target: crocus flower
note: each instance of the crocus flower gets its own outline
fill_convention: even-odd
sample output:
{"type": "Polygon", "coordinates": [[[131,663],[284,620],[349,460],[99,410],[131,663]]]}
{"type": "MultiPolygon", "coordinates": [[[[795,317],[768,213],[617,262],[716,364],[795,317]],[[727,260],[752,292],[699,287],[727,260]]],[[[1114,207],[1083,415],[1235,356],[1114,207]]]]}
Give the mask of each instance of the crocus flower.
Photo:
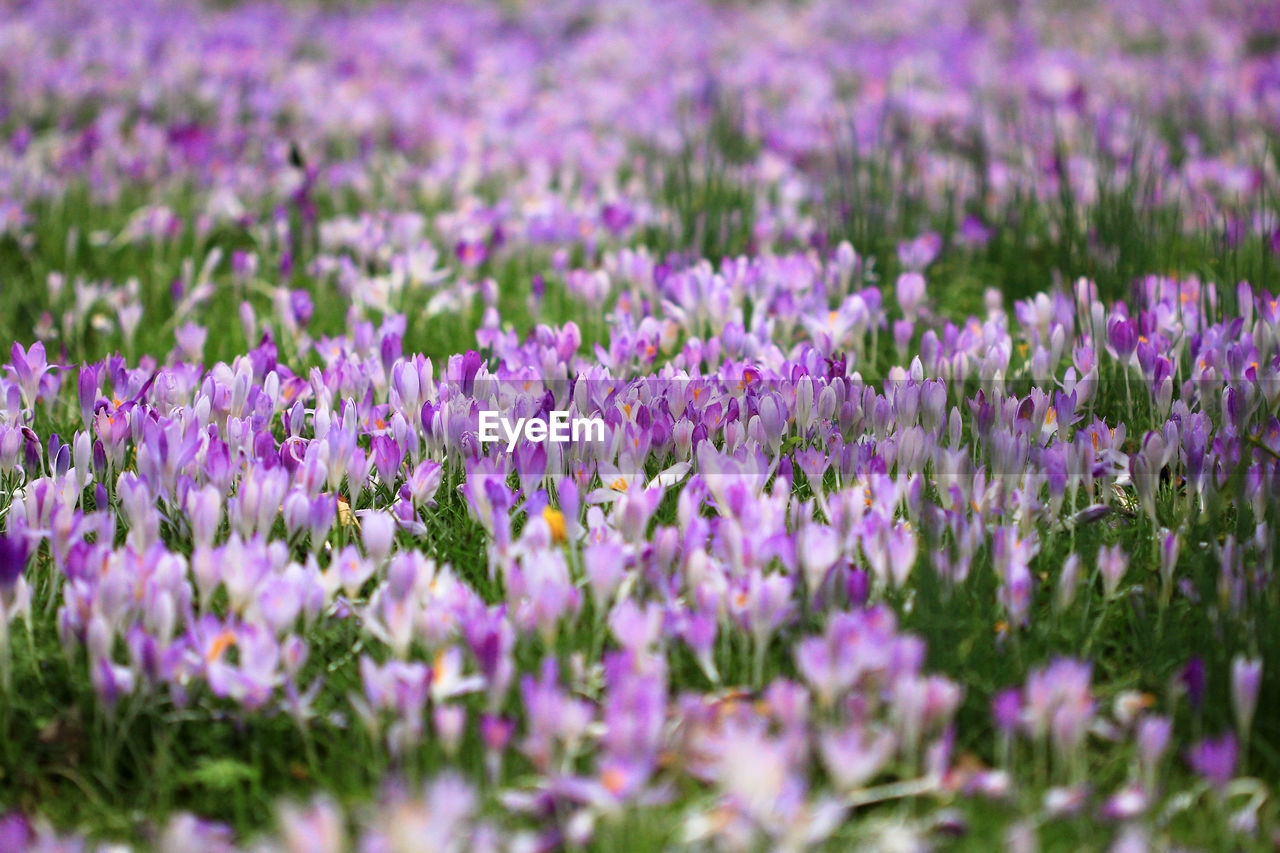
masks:
{"type": "Polygon", "coordinates": [[[1121,546],[1117,544],[1108,548],[1104,546],[1099,549],[1097,560],[1099,572],[1102,577],[1105,597],[1109,599],[1114,598],[1119,588],[1119,585],[1128,566],[1128,559],[1121,546]]]}
{"type": "Polygon", "coordinates": [[[1019,722],[1022,708],[1019,693],[1016,689],[1010,689],[999,692],[992,702],[992,715],[997,728],[1004,732],[1012,732],[1019,722]]]}
{"type": "Polygon", "coordinates": [[[892,756],[896,747],[896,739],[891,731],[867,732],[862,725],[855,724],[840,731],[823,733],[819,741],[819,750],[827,770],[841,791],[853,791],[869,782],[892,756]]]}
{"type": "Polygon", "coordinates": [[[394,518],[389,512],[369,511],[361,514],[361,536],[366,556],[376,564],[384,562],[391,553],[396,526],[394,518]]]}
{"type": "Polygon", "coordinates": [[[1146,716],[1139,721],[1136,728],[1136,742],[1138,749],[1138,757],[1142,767],[1144,780],[1149,789],[1154,785],[1158,777],[1158,768],[1167,750],[1172,733],[1172,722],[1168,717],[1146,716]]]}
{"type": "Polygon", "coordinates": [[[1203,739],[1187,752],[1187,760],[1194,771],[1198,773],[1221,791],[1233,777],[1237,758],[1237,743],[1233,734],[1228,732],[1216,739],[1203,739]]]}
{"type": "Polygon", "coordinates": [[[829,571],[840,557],[837,531],[827,525],[811,524],[805,529],[801,551],[801,563],[804,569],[808,589],[812,594],[818,590],[829,571]]]}
{"type": "Polygon", "coordinates": [[[1046,667],[1032,670],[1027,679],[1024,697],[1025,708],[1024,723],[1031,735],[1037,738],[1050,735],[1059,756],[1064,760],[1072,759],[1088,728],[1093,716],[1095,704],[1090,691],[1092,665],[1069,659],[1059,658],[1046,667]]]}
{"type": "Polygon", "coordinates": [[[907,272],[898,277],[895,289],[898,301],[904,315],[908,321],[913,321],[917,318],[920,306],[925,296],[925,278],[917,272],[907,272]]]}
{"type": "Polygon", "coordinates": [[[1237,729],[1243,742],[1247,744],[1256,708],[1261,680],[1263,663],[1261,658],[1250,659],[1238,654],[1231,662],[1231,691],[1232,703],[1237,729]]]}
{"type": "Polygon", "coordinates": [[[20,343],[15,341],[11,349],[11,364],[8,368],[17,378],[26,406],[32,406],[41,395],[42,379],[54,369],[48,364],[44,344],[38,341],[27,350],[20,343]]]}
{"type": "Polygon", "coordinates": [[[26,569],[30,552],[30,548],[27,538],[21,534],[8,533],[0,536],[0,590],[8,592],[13,588],[26,569]]]}
{"type": "Polygon", "coordinates": [[[1124,365],[1128,364],[1138,344],[1138,335],[1133,321],[1128,318],[1115,316],[1108,321],[1106,331],[1108,348],[1112,355],[1124,365]]]}
{"type": "Polygon", "coordinates": [[[1079,579],[1079,573],[1080,559],[1078,554],[1072,553],[1065,561],[1060,572],[1054,600],[1055,608],[1060,611],[1069,608],[1075,598],[1079,579]]]}

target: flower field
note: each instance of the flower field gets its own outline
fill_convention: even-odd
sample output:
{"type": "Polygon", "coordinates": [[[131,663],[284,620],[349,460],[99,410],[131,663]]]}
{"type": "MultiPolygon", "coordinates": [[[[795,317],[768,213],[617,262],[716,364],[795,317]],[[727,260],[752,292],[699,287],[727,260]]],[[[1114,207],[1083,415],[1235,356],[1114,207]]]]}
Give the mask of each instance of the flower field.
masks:
{"type": "Polygon", "coordinates": [[[30,0],[0,7],[0,342],[11,347],[0,378],[0,850],[324,851],[1277,849],[1280,839],[1280,265],[1280,8],[1262,0],[1136,2],[571,0],[493,3],[30,0]]]}

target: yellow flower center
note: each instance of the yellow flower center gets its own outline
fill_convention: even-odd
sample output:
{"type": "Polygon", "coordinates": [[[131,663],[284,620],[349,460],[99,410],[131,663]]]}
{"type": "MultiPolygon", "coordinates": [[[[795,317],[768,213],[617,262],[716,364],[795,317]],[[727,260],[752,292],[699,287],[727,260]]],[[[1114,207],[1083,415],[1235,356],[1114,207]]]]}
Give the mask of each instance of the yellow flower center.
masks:
{"type": "Polygon", "coordinates": [[[563,513],[550,506],[543,508],[542,514],[543,518],[546,522],[551,532],[553,542],[557,544],[562,544],[567,540],[566,525],[563,513]]]}
{"type": "Polygon", "coordinates": [[[207,663],[213,663],[220,659],[227,649],[236,643],[236,638],[233,632],[227,628],[214,639],[211,645],[206,656],[207,663]]]}

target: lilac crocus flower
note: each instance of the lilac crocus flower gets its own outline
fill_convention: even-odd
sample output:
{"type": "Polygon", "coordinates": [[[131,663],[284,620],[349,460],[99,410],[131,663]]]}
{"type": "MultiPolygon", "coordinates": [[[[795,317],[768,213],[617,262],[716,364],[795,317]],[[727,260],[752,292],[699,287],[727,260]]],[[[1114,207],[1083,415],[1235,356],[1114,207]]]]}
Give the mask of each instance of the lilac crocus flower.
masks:
{"type": "Polygon", "coordinates": [[[898,301],[905,318],[912,322],[916,319],[925,296],[926,286],[924,277],[917,272],[907,272],[898,277],[895,289],[898,301]]]}
{"type": "Polygon", "coordinates": [[[1067,757],[1078,747],[1091,722],[1095,706],[1090,689],[1092,666],[1087,663],[1059,657],[1047,667],[1033,670],[1028,676],[1025,691],[1025,711],[1024,722],[1033,738],[1051,734],[1060,756],[1067,757]]]}
{"type": "Polygon", "coordinates": [[[829,526],[810,522],[803,530],[800,560],[808,590],[811,595],[818,591],[830,570],[840,557],[840,549],[837,531],[829,526]]]}
{"type": "Polygon", "coordinates": [[[1000,731],[1007,733],[1012,732],[1020,723],[1022,711],[1022,704],[1019,691],[1015,688],[1011,688],[998,693],[992,702],[992,714],[995,724],[1000,731]]]}
{"type": "Polygon", "coordinates": [[[366,555],[376,564],[384,563],[392,551],[396,526],[394,517],[386,511],[361,511],[361,537],[366,555]]]}
{"type": "Polygon", "coordinates": [[[7,591],[13,588],[26,569],[30,551],[30,546],[25,535],[12,533],[0,535],[0,591],[7,591]]]}
{"type": "Polygon", "coordinates": [[[1054,603],[1055,609],[1062,611],[1070,607],[1075,598],[1079,579],[1079,573],[1080,559],[1078,554],[1073,553],[1067,558],[1062,567],[1055,592],[1054,603]]]}
{"type": "Polygon", "coordinates": [[[1228,732],[1216,739],[1205,739],[1199,742],[1187,752],[1187,760],[1193,770],[1205,778],[1218,790],[1223,789],[1232,779],[1235,769],[1238,751],[1236,739],[1232,733],[1228,732]]]}
{"type": "Polygon", "coordinates": [[[11,348],[11,365],[8,369],[16,376],[26,405],[32,406],[41,394],[42,381],[47,373],[54,369],[48,364],[44,344],[38,341],[28,349],[24,349],[21,343],[15,341],[11,348]]]}
{"type": "Polygon", "coordinates": [[[1153,786],[1157,778],[1160,763],[1168,747],[1172,734],[1172,722],[1168,717],[1156,716],[1145,716],[1137,724],[1135,741],[1138,748],[1138,756],[1148,788],[1153,786]]]}
{"type": "Polygon", "coordinates": [[[912,240],[901,243],[897,246],[897,253],[899,261],[903,267],[912,270],[923,270],[936,259],[942,247],[942,237],[935,232],[927,232],[912,240]]]}
{"type": "Polygon", "coordinates": [[[1123,364],[1127,365],[1136,349],[1138,342],[1138,334],[1135,325],[1131,318],[1114,316],[1108,321],[1106,330],[1108,348],[1114,357],[1123,364]]]}
{"type": "Polygon", "coordinates": [[[399,442],[390,435],[374,435],[371,441],[371,449],[373,464],[377,470],[380,482],[389,488],[394,488],[398,478],[398,473],[405,458],[404,451],[399,442]]]}
{"type": "Polygon", "coordinates": [[[0,819],[0,849],[13,850],[28,849],[33,839],[33,830],[27,819],[18,812],[9,812],[0,819]]]}
{"type": "Polygon", "coordinates": [[[897,746],[896,737],[891,730],[867,731],[863,725],[855,724],[845,729],[824,733],[819,740],[819,751],[825,767],[841,791],[853,791],[869,782],[884,766],[892,756],[897,746]]]}
{"type": "Polygon", "coordinates": [[[1262,674],[1263,662],[1261,658],[1250,659],[1238,654],[1233,660],[1231,666],[1231,691],[1232,703],[1237,729],[1242,740],[1247,744],[1257,704],[1262,674]]]}
{"type": "Polygon", "coordinates": [[[790,618],[794,610],[792,599],[794,583],[789,576],[776,574],[766,575],[757,570],[752,570],[736,585],[730,600],[729,610],[754,637],[758,649],[764,647],[773,633],[790,618]]]}
{"type": "Polygon", "coordinates": [[[1119,588],[1120,583],[1128,566],[1128,559],[1121,546],[1118,544],[1109,548],[1104,546],[1099,549],[1097,560],[1099,572],[1102,577],[1105,597],[1109,599],[1114,598],[1119,588]]]}

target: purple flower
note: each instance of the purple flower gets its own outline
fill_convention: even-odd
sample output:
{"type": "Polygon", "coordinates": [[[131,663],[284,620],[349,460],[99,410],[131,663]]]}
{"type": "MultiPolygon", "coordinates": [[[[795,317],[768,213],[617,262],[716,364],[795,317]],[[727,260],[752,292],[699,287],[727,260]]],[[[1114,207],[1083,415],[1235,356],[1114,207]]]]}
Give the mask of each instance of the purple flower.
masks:
{"type": "Polygon", "coordinates": [[[393,489],[398,479],[398,474],[404,459],[404,452],[399,442],[391,436],[386,434],[372,436],[371,445],[374,466],[377,470],[380,481],[386,486],[393,489]]]}
{"type": "Polygon", "coordinates": [[[909,272],[901,275],[897,280],[895,291],[901,309],[905,318],[910,321],[915,320],[926,293],[926,283],[924,277],[917,272],[909,272]]]}
{"type": "Polygon", "coordinates": [[[15,850],[28,849],[33,837],[31,825],[24,816],[16,812],[10,812],[0,819],[0,849],[9,850],[15,850]]]}
{"type": "Polygon", "coordinates": [[[942,237],[935,232],[927,232],[912,240],[901,243],[897,246],[897,253],[899,261],[903,267],[912,270],[923,270],[936,259],[942,247],[942,237]]]}
{"type": "Polygon", "coordinates": [[[1231,697],[1238,731],[1242,739],[1247,743],[1258,699],[1263,663],[1260,658],[1250,659],[1237,655],[1231,663],[1231,697]]]}
{"type": "Polygon", "coordinates": [[[824,733],[819,740],[819,750],[823,763],[833,780],[842,791],[852,791],[870,782],[893,755],[898,743],[895,736],[890,730],[868,731],[858,723],[845,729],[824,733]]]}
{"type": "Polygon", "coordinates": [[[1018,725],[1021,717],[1022,707],[1020,693],[1015,687],[999,692],[992,701],[992,715],[997,728],[1004,732],[1012,732],[1018,725]]]}
{"type": "Polygon", "coordinates": [[[1095,706],[1090,689],[1092,664],[1059,657],[1047,667],[1033,670],[1029,673],[1025,689],[1025,713],[1023,721],[1031,735],[1036,738],[1050,734],[1060,756],[1071,755],[1082,741],[1092,719],[1095,706]]]}
{"type": "Polygon", "coordinates": [[[985,245],[991,238],[991,229],[984,225],[980,219],[971,215],[965,218],[958,229],[957,236],[959,241],[969,246],[978,247],[985,245]]]}
{"type": "Polygon", "coordinates": [[[11,357],[12,365],[9,369],[16,375],[24,399],[29,406],[33,404],[39,395],[43,377],[52,369],[48,363],[43,343],[38,341],[27,350],[16,340],[11,347],[11,357]]]}
{"type": "Polygon", "coordinates": [[[1203,660],[1199,657],[1194,657],[1189,660],[1179,677],[1187,692],[1188,697],[1193,709],[1199,710],[1202,702],[1206,687],[1206,676],[1203,660]]]}
{"type": "Polygon", "coordinates": [[[1157,778],[1157,771],[1167,749],[1172,735],[1172,721],[1167,717],[1149,716],[1141,719],[1136,728],[1136,742],[1138,749],[1138,756],[1146,779],[1149,786],[1154,784],[1157,778]]]}
{"type": "Polygon", "coordinates": [[[1099,549],[1097,560],[1099,572],[1102,577],[1105,597],[1109,599],[1114,598],[1119,588],[1120,583],[1128,566],[1128,559],[1121,546],[1117,544],[1109,548],[1104,546],[1099,549]]]}
{"type": "Polygon", "coordinates": [[[313,315],[314,307],[310,294],[305,290],[290,290],[288,301],[293,321],[298,327],[306,327],[313,315]]]}
{"type": "Polygon", "coordinates": [[[1123,364],[1127,365],[1137,347],[1138,341],[1138,336],[1135,324],[1130,318],[1114,316],[1107,323],[1107,340],[1108,346],[1114,357],[1123,364]]]}
{"type": "Polygon", "coordinates": [[[1228,732],[1217,739],[1203,739],[1187,752],[1187,760],[1193,770],[1205,778],[1220,790],[1228,784],[1234,774],[1238,751],[1236,739],[1232,733],[1228,732]]]}
{"type": "Polygon", "coordinates": [[[16,534],[11,533],[0,536],[0,590],[8,590],[12,589],[24,572],[28,561],[30,548],[26,537],[20,533],[16,534]]]}
{"type": "Polygon", "coordinates": [[[625,598],[614,607],[609,615],[608,622],[611,632],[623,648],[645,651],[657,642],[662,630],[662,610],[660,606],[652,602],[643,607],[629,598],[625,598]]]}

